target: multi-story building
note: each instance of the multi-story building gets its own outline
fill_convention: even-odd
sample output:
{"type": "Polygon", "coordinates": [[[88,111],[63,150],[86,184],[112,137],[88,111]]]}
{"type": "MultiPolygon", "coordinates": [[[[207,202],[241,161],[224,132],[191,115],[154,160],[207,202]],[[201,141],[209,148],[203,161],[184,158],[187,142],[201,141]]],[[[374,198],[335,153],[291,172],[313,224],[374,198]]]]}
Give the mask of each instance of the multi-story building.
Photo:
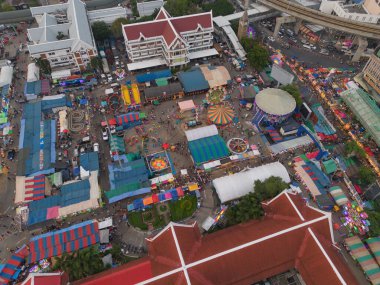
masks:
{"type": "Polygon", "coordinates": [[[361,5],[362,4],[347,4],[349,5],[344,4],[344,1],[338,1],[322,0],[320,5],[319,10],[325,13],[339,16],[340,17],[348,19],[355,21],[369,23],[377,24],[380,19],[380,14],[374,8],[380,0],[369,0],[376,3],[369,3],[361,5]]]}
{"type": "Polygon", "coordinates": [[[379,48],[375,50],[374,54],[371,55],[370,58],[367,63],[363,69],[363,77],[364,79],[376,92],[380,94],[380,50],[379,48]]]}
{"type": "Polygon", "coordinates": [[[91,58],[97,55],[97,51],[95,42],[87,15],[86,5],[81,0],[69,0],[67,3],[61,4],[36,7],[31,8],[31,12],[38,24],[37,28],[28,29],[28,35],[29,39],[32,43],[28,45],[29,52],[31,57],[46,59],[49,61],[52,68],[63,67],[69,68],[73,70],[85,70],[91,58]]]}
{"type": "Polygon", "coordinates": [[[363,4],[363,8],[370,14],[376,15],[380,15],[380,0],[365,0],[363,4]]]}
{"type": "Polygon", "coordinates": [[[213,47],[213,34],[214,29],[213,24],[212,11],[198,14],[175,17],[171,17],[165,9],[161,8],[155,20],[146,22],[123,25],[123,33],[125,41],[127,54],[132,63],[128,65],[128,70],[133,70],[147,68],[162,65],[166,65],[172,67],[186,65],[191,59],[207,57],[218,54],[213,47]]]}

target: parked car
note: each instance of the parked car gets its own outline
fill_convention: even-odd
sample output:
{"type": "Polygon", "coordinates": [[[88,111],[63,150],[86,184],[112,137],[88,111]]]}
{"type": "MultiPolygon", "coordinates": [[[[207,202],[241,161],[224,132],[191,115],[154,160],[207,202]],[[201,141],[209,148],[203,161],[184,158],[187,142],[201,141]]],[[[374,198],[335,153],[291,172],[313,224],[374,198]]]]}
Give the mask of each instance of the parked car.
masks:
{"type": "Polygon", "coordinates": [[[102,132],[102,137],[104,141],[108,141],[109,138],[107,129],[103,129],[102,132]]]}
{"type": "Polygon", "coordinates": [[[99,152],[99,143],[94,143],[93,146],[93,151],[95,152],[99,152]]]}
{"type": "Polygon", "coordinates": [[[268,40],[272,42],[276,41],[275,40],[275,38],[271,36],[268,36],[268,40]]]}

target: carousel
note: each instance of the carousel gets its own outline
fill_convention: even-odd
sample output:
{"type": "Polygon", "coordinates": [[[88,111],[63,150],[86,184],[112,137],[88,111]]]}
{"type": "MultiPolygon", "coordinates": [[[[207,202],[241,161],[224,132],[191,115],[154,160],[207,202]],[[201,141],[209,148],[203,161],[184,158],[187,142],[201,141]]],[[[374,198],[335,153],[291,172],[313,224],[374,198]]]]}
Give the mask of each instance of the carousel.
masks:
{"type": "Polygon", "coordinates": [[[227,146],[230,151],[235,154],[241,154],[247,152],[247,151],[249,147],[248,142],[244,140],[241,138],[232,138],[227,142],[227,146]]]}
{"type": "Polygon", "coordinates": [[[209,108],[208,113],[208,120],[209,122],[218,126],[222,126],[230,124],[235,116],[235,114],[231,107],[227,105],[223,105],[222,104],[218,105],[214,105],[209,108]]]}
{"type": "Polygon", "coordinates": [[[211,105],[219,104],[225,99],[227,94],[226,89],[227,88],[222,87],[218,87],[209,90],[206,95],[206,101],[211,105]]]}

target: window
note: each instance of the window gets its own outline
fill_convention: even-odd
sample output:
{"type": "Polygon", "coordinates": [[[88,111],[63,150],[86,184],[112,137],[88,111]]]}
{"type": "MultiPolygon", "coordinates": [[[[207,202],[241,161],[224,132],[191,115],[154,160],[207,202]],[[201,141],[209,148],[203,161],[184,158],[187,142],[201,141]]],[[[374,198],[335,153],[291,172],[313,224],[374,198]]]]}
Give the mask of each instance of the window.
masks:
{"type": "Polygon", "coordinates": [[[47,54],[49,55],[55,55],[55,52],[51,52],[49,53],[47,54]]]}

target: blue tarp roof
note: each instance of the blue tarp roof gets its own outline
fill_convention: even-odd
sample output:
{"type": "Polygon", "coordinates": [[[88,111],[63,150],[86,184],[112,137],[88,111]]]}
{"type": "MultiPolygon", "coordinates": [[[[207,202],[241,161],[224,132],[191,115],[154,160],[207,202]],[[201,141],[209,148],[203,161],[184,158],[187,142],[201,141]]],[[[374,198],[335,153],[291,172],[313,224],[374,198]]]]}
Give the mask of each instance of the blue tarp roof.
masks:
{"type": "Polygon", "coordinates": [[[85,170],[90,171],[94,171],[99,170],[99,162],[98,153],[96,152],[92,152],[88,153],[85,153],[80,155],[80,166],[82,166],[85,170]]]}
{"type": "Polygon", "coordinates": [[[186,93],[194,92],[209,89],[209,85],[202,72],[200,68],[194,68],[189,71],[183,72],[178,73],[178,77],[186,93]]]}
{"type": "Polygon", "coordinates": [[[166,69],[157,71],[154,72],[144,73],[136,75],[136,81],[139,83],[143,83],[156,80],[156,79],[163,78],[168,78],[172,77],[172,73],[171,73],[170,69],[166,69]]]}
{"type": "MultiPolygon", "coordinates": [[[[50,99],[45,99],[41,101],[42,107],[42,111],[49,111],[53,108],[62,107],[67,105],[67,100],[66,96],[62,96],[62,97],[50,99]]],[[[49,98],[48,96],[47,98],[49,98]]]]}

